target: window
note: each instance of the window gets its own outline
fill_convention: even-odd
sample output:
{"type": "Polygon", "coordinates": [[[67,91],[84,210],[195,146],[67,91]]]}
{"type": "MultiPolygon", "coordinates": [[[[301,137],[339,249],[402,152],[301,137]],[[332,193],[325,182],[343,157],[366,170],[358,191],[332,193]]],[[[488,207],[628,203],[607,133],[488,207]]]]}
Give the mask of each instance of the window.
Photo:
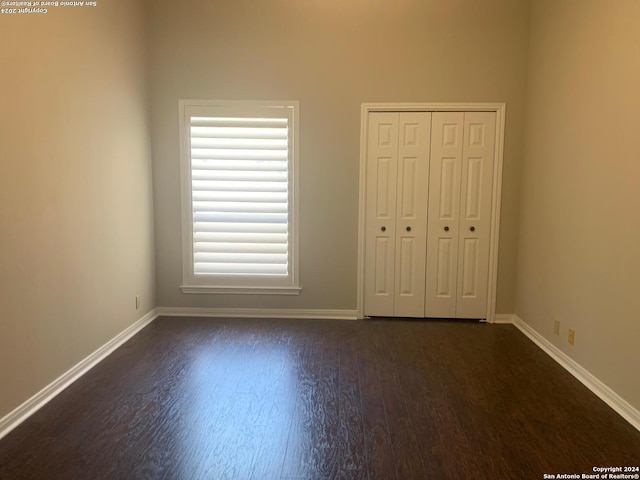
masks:
{"type": "Polygon", "coordinates": [[[225,102],[180,100],[179,104],[181,153],[183,232],[183,293],[197,293],[298,294],[297,253],[297,142],[298,102],[225,102]]]}

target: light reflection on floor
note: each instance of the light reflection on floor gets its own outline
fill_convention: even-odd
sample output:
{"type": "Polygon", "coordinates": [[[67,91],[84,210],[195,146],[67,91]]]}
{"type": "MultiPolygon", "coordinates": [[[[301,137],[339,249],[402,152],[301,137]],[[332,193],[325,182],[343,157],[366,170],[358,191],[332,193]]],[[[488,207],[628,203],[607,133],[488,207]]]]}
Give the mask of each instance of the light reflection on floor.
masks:
{"type": "Polygon", "coordinates": [[[297,383],[296,364],[289,348],[285,345],[270,343],[249,336],[246,340],[229,345],[201,348],[193,354],[190,362],[185,371],[181,384],[189,398],[183,405],[188,405],[187,411],[173,413],[179,418],[175,433],[181,438],[182,452],[174,471],[182,478],[199,479],[249,478],[256,458],[273,465],[282,463],[285,452],[273,449],[271,445],[286,445],[291,423],[294,418],[297,383]]]}

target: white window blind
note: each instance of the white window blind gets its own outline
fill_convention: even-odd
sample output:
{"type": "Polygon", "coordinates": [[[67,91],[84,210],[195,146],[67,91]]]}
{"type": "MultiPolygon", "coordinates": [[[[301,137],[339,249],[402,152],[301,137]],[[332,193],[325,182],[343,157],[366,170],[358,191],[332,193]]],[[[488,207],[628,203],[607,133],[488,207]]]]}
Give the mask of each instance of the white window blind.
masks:
{"type": "Polygon", "coordinates": [[[190,117],[190,133],[193,223],[193,253],[195,274],[242,275],[288,275],[288,119],[279,118],[190,117]]]}
{"type": "Polygon", "coordinates": [[[300,291],[297,272],[297,140],[298,102],[249,102],[180,100],[180,117],[183,223],[183,293],[233,293],[297,295],[300,291]]]}

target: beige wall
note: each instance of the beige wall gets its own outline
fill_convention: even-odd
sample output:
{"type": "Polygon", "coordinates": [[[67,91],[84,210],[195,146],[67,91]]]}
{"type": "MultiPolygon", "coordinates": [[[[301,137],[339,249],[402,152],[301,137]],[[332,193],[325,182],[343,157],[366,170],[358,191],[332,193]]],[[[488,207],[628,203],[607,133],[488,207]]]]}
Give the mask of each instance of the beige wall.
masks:
{"type": "Polygon", "coordinates": [[[145,14],[138,2],[129,0],[100,1],[98,7],[60,9],[45,15],[0,16],[0,213],[0,418],[154,307],[153,239],[150,149],[148,140],[144,27],[145,14]],[[142,309],[135,311],[135,294],[142,295],[142,309]]]}
{"type": "Polygon", "coordinates": [[[640,384],[637,380],[640,363],[640,226],[638,211],[640,204],[640,155],[634,145],[639,137],[640,87],[640,3],[635,0],[598,1],[590,0],[534,0],[532,18],[525,159],[523,168],[516,313],[524,320],[633,405],[640,409],[640,384]],[[575,328],[575,347],[567,344],[567,328],[575,328]],[[553,335],[554,318],[561,320],[561,336],[553,335]]]}
{"type": "Polygon", "coordinates": [[[508,105],[498,285],[498,312],[513,312],[524,93],[529,13],[528,0],[403,0],[399,1],[285,0],[183,1],[157,0],[152,7],[152,107],[158,304],[168,306],[356,309],[356,293],[360,108],[361,102],[504,102],[508,105]],[[300,249],[302,293],[299,297],[269,297],[181,295],[181,228],[177,102],[179,98],[285,100],[299,100],[301,113],[300,162],[300,249]]]}

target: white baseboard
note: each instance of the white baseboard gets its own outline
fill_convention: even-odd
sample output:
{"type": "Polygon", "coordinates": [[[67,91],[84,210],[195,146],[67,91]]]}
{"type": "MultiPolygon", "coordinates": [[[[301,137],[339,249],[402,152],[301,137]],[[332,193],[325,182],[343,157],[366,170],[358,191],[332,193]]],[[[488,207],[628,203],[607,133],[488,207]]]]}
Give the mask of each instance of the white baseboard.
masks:
{"type": "Polygon", "coordinates": [[[271,318],[294,319],[326,319],[357,320],[357,310],[337,310],[315,309],[274,309],[208,308],[182,307],[158,307],[156,310],[158,316],[179,316],[202,317],[229,318],[271,318]]]}
{"type": "Polygon", "coordinates": [[[571,374],[626,420],[640,432],[640,412],[605,384],[535,330],[529,325],[516,315],[499,315],[506,321],[497,323],[512,323],[531,340],[571,374]],[[511,321],[507,322],[507,317],[510,317],[511,321]]]}
{"type": "Polygon", "coordinates": [[[512,314],[495,314],[494,319],[494,324],[514,324],[514,317],[516,317],[512,314]]]}
{"type": "Polygon", "coordinates": [[[74,366],[8,414],[0,419],[0,439],[6,435],[60,393],[71,384],[87,372],[125,342],[154,320],[157,316],[156,310],[152,310],[74,366]]]}

